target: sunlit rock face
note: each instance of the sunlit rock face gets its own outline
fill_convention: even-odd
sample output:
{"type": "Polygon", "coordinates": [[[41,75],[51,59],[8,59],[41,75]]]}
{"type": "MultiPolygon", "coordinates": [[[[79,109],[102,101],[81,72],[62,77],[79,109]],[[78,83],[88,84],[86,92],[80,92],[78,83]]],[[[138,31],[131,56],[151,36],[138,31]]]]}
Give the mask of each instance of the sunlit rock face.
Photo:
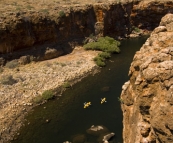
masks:
{"type": "Polygon", "coordinates": [[[121,99],[122,103],[121,105],[123,113],[123,135],[124,143],[173,143],[173,59],[173,25],[173,14],[167,14],[162,18],[160,23],[158,27],[154,29],[150,36],[140,50],[135,55],[129,71],[130,80],[123,85],[123,89],[121,95],[121,99]]]}

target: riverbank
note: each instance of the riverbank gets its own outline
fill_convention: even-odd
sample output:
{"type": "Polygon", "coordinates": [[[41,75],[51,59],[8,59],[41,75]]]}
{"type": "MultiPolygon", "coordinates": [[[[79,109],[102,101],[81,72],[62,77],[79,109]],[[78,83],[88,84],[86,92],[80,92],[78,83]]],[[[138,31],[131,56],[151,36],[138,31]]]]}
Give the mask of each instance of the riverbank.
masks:
{"type": "Polygon", "coordinates": [[[29,111],[36,105],[33,101],[34,98],[40,95],[45,91],[51,89],[57,89],[61,87],[65,82],[69,82],[71,85],[75,83],[88,75],[97,72],[99,68],[96,65],[92,59],[97,55],[98,51],[86,51],[81,47],[76,47],[71,54],[63,56],[50,60],[40,62],[32,63],[25,65],[17,67],[13,69],[4,68],[0,76],[1,81],[0,88],[0,94],[1,92],[0,101],[0,128],[1,126],[0,133],[0,142],[4,143],[13,139],[14,134],[16,134],[22,124],[22,121],[27,113],[29,111]],[[10,77],[10,75],[15,82],[15,84],[10,85],[2,84],[2,80],[6,77],[10,77]]]}

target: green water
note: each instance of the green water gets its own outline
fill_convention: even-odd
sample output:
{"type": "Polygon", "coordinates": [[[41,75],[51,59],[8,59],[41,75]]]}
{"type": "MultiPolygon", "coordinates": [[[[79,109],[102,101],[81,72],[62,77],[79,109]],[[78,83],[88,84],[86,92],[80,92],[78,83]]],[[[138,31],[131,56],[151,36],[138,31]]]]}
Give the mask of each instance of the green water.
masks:
{"type": "Polygon", "coordinates": [[[17,140],[16,140],[11,143],[62,143],[65,141],[72,141],[73,136],[79,134],[85,134],[87,137],[87,142],[97,143],[97,137],[86,134],[86,130],[93,125],[103,125],[107,127],[110,131],[115,133],[115,137],[112,139],[112,143],[122,143],[122,113],[118,99],[121,93],[122,86],[128,79],[128,71],[134,55],[136,51],[138,51],[142,45],[146,40],[147,37],[142,37],[140,38],[130,39],[122,41],[121,49],[121,53],[113,55],[111,59],[112,62],[108,61],[106,67],[101,69],[101,72],[93,76],[90,76],[84,79],[63,93],[62,97],[48,102],[45,104],[35,108],[26,118],[27,119],[25,127],[21,128],[20,133],[17,140]],[[84,109],[83,106],[83,102],[91,101],[92,105],[90,108],[84,109]],[[106,96],[107,102],[103,104],[100,104],[100,99],[106,96]],[[103,91],[102,88],[105,87],[109,87],[109,91],[103,91]],[[50,121],[49,123],[45,123],[48,118],[50,121]]]}

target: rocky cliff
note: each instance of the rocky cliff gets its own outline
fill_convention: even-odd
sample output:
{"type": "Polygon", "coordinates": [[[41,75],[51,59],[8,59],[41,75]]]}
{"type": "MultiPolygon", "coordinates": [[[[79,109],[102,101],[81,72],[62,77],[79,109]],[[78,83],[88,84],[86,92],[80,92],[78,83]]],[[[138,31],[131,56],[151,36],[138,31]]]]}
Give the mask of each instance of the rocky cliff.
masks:
{"type": "Polygon", "coordinates": [[[75,44],[85,40],[83,39],[93,33],[93,34],[97,35],[106,35],[117,38],[120,37],[128,37],[132,31],[134,26],[138,27],[142,29],[147,29],[151,30],[159,25],[161,17],[168,13],[172,13],[173,2],[168,0],[164,1],[149,0],[141,1],[142,0],[127,1],[123,0],[125,1],[90,4],[79,4],[71,6],[63,5],[51,5],[51,9],[35,10],[27,10],[11,12],[5,12],[0,15],[0,52],[1,56],[0,61],[1,65],[5,63],[5,61],[11,59],[18,58],[24,55],[31,55],[37,58],[34,60],[42,60],[57,57],[63,54],[71,52],[75,44]],[[20,51],[23,49],[27,49],[29,51],[18,54],[15,54],[15,51],[20,51]],[[49,51],[47,53],[47,47],[49,51]]]}
{"type": "Polygon", "coordinates": [[[123,90],[121,96],[121,105],[123,113],[123,135],[124,143],[173,143],[173,60],[172,62],[173,56],[173,14],[168,14],[162,18],[160,23],[158,27],[154,29],[150,36],[140,50],[135,55],[129,71],[130,80],[123,85],[123,90]]]}

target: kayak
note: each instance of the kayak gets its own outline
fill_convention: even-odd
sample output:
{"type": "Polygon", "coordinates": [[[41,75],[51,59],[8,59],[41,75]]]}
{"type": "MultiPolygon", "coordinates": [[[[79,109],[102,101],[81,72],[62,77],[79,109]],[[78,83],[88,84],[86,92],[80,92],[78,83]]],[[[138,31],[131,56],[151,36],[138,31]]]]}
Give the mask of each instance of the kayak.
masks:
{"type": "Polygon", "coordinates": [[[87,104],[85,101],[84,106],[84,108],[86,108],[90,106],[91,104],[91,102],[87,102],[87,104]]]}
{"type": "Polygon", "coordinates": [[[104,99],[103,97],[103,100],[101,97],[101,104],[104,104],[102,103],[107,102],[105,97],[104,99]]]}

